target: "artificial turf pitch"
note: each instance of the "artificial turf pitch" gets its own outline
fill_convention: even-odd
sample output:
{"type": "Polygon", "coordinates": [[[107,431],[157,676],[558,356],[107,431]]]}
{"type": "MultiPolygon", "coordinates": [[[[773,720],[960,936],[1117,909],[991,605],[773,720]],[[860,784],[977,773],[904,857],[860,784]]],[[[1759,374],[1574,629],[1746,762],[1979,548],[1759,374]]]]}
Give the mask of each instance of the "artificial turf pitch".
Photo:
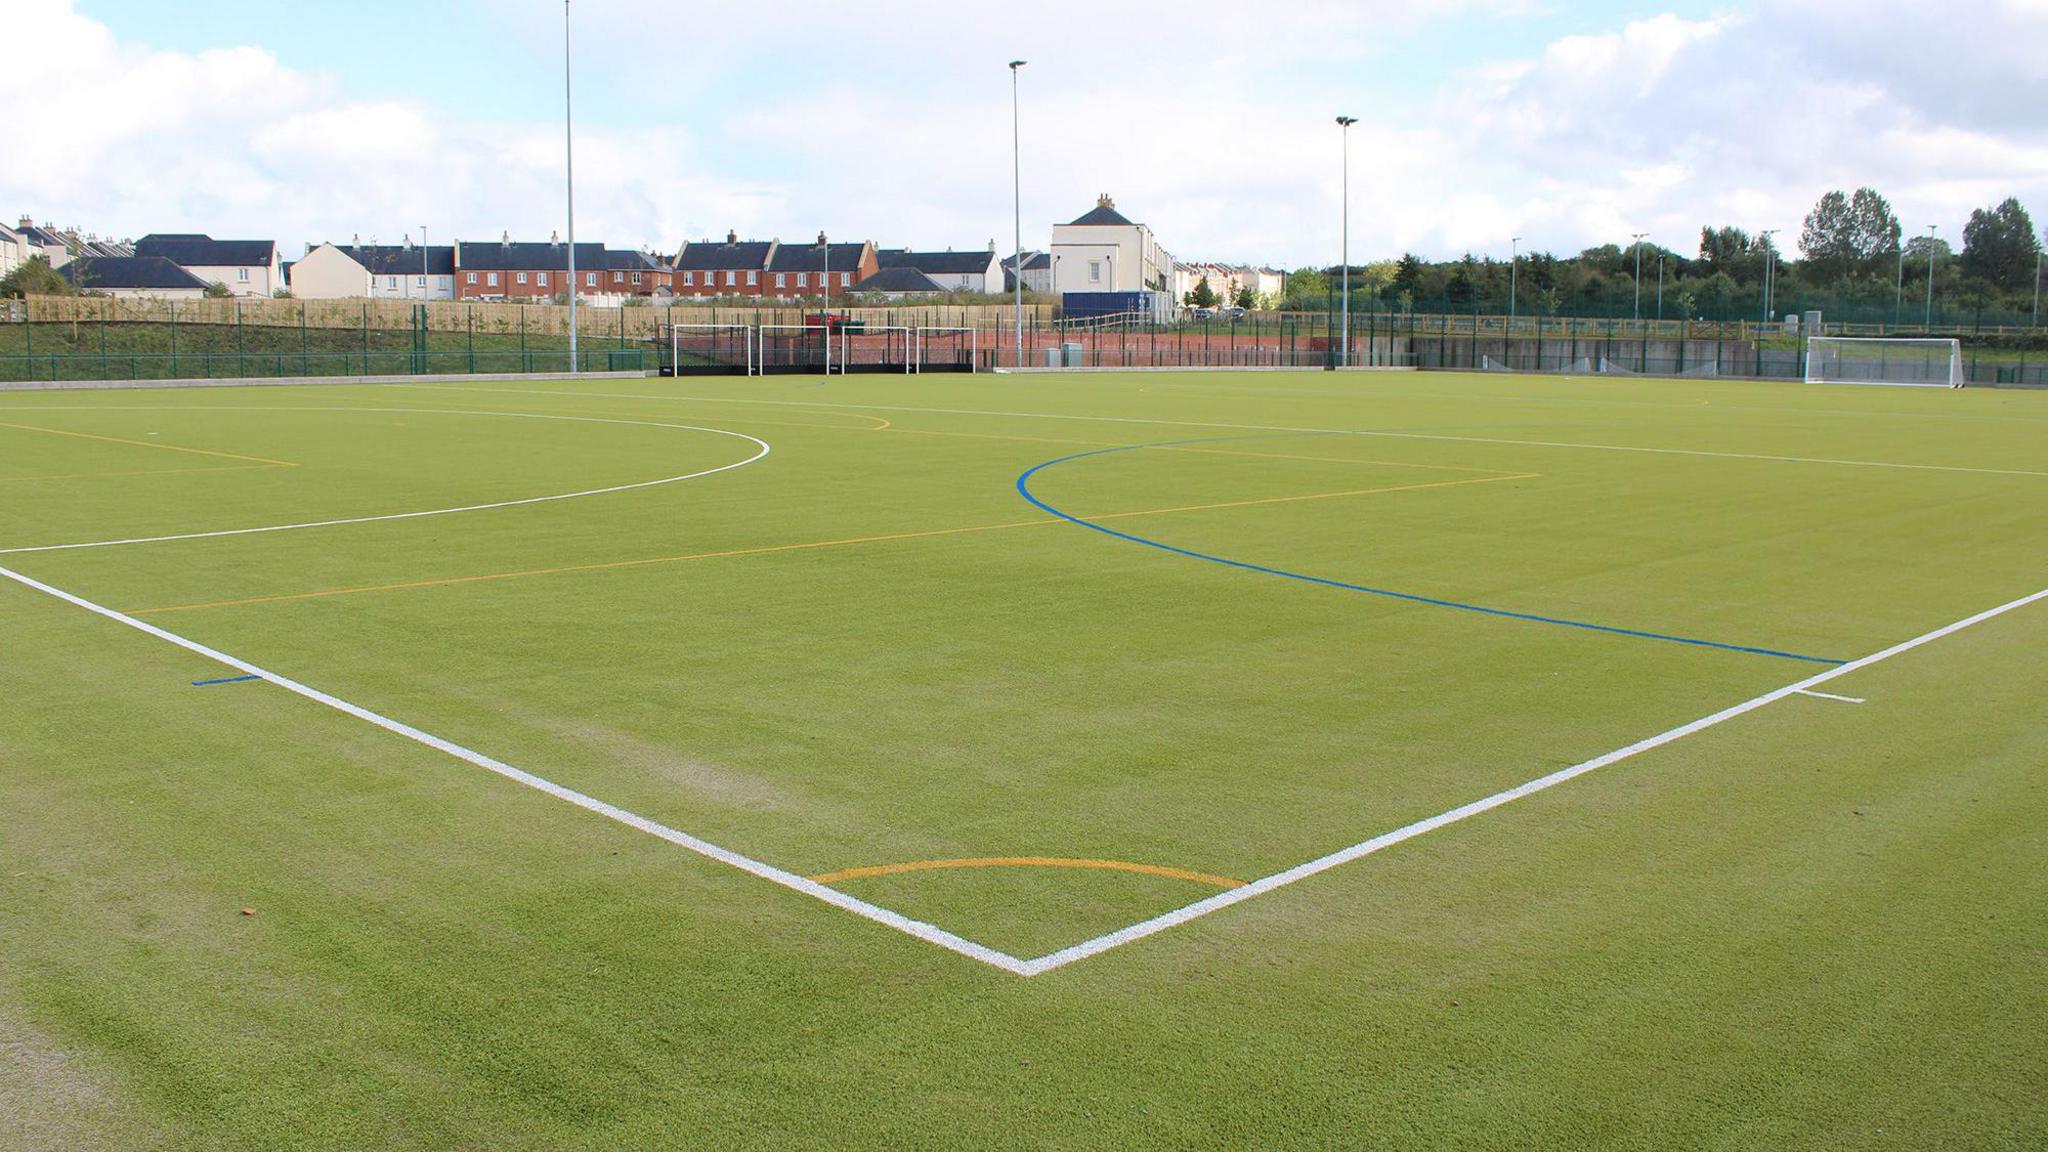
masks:
{"type": "MultiPolygon", "coordinates": [[[[1721,382],[1251,373],[497,383],[0,394],[0,567],[645,818],[1022,962],[1044,957],[1667,731],[2048,586],[2048,394],[1721,382]],[[609,488],[623,490],[440,515],[79,548],[86,544],[460,508],[609,488]]],[[[629,828],[10,578],[0,588],[0,1148],[1243,1147],[2036,1148],[2048,1139],[2048,790],[2048,600],[2027,604],[1815,687],[1615,764],[1150,936],[1022,977],[629,828]]]]}

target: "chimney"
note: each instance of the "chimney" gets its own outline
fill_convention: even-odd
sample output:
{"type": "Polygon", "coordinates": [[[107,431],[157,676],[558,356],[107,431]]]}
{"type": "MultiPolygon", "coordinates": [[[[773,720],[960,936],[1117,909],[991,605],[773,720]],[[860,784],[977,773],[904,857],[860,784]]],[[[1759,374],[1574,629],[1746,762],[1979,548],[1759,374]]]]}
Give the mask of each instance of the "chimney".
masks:
{"type": "Polygon", "coordinates": [[[1098,200],[1098,207],[1113,210],[1115,206],[1112,198],[1106,192],[1099,195],[1098,200]]]}
{"type": "Polygon", "coordinates": [[[33,221],[31,215],[24,214],[20,217],[19,228],[26,229],[33,227],[33,221]]]}
{"type": "Polygon", "coordinates": [[[509,238],[509,230],[504,230],[501,235],[501,247],[508,248],[510,243],[509,238]]]}
{"type": "Polygon", "coordinates": [[[733,246],[737,244],[737,235],[736,230],[729,230],[727,241],[727,246],[733,246]]]}
{"type": "Polygon", "coordinates": [[[559,230],[551,231],[550,245],[558,248],[561,244],[559,230]]]}

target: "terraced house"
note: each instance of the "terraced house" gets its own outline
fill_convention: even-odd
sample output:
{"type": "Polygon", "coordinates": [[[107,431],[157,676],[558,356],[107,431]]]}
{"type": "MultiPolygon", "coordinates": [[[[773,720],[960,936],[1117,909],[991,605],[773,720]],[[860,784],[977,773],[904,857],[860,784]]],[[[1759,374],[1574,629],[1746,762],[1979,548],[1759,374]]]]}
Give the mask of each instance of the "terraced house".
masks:
{"type": "Polygon", "coordinates": [[[778,245],[776,241],[739,241],[736,232],[730,232],[723,244],[707,240],[685,244],[674,265],[673,290],[678,297],[707,297],[723,295],[759,296],[763,294],[763,277],[778,245]]]}
{"type": "Polygon", "coordinates": [[[205,283],[223,285],[231,295],[242,297],[268,297],[286,286],[280,249],[274,240],[216,240],[205,234],[149,234],[135,242],[135,257],[168,259],[205,283]]]}
{"type": "MultiPolygon", "coordinates": [[[[569,290],[569,248],[556,237],[547,242],[512,242],[508,234],[497,243],[456,241],[454,259],[457,300],[547,302],[569,290]]],[[[579,297],[587,297],[599,293],[609,270],[605,246],[601,243],[577,243],[574,250],[579,297]]]]}

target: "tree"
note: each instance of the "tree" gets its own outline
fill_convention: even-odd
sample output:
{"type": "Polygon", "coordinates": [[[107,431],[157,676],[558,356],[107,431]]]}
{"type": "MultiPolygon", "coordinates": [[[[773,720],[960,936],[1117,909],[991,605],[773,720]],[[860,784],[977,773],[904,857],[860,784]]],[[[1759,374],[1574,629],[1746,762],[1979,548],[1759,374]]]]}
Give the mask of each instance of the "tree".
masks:
{"type": "Polygon", "coordinates": [[[1895,261],[1900,251],[1901,227],[1887,200],[1872,188],[1864,187],[1856,191],[1850,201],[1850,245],[1861,265],[1860,271],[1867,275],[1881,273],[1887,265],[1895,261]]]}
{"type": "Polygon", "coordinates": [[[0,298],[22,298],[32,295],[71,295],[76,292],[70,282],[51,266],[46,256],[36,255],[21,263],[5,277],[0,279],[0,298]]]}
{"type": "Polygon", "coordinates": [[[1848,196],[1837,189],[1824,194],[1811,212],[1805,217],[1800,235],[1800,249],[1816,279],[1822,281],[1837,280],[1849,272],[1856,261],[1852,245],[1854,225],[1848,196]]]}
{"type": "Polygon", "coordinates": [[[1719,229],[1702,227],[1699,255],[1708,275],[1719,273],[1728,275],[1732,280],[1755,279],[1752,268],[1761,268],[1752,259],[1753,241],[1746,231],[1737,227],[1725,226],[1719,229]]]}
{"type": "Polygon", "coordinates": [[[1186,303],[1199,308],[1212,308],[1218,303],[1218,297],[1205,274],[1198,282],[1195,287],[1187,296],[1186,303]]]}
{"type": "Polygon", "coordinates": [[[1330,291],[1330,278],[1322,271],[1311,268],[1303,268],[1293,271],[1285,280],[1285,299],[1288,304],[1298,307],[1319,309],[1326,304],[1330,291]]]}
{"type": "Polygon", "coordinates": [[[293,299],[293,291],[288,287],[279,287],[273,291],[272,296],[276,299],[293,299]]]}
{"type": "Polygon", "coordinates": [[[203,294],[205,298],[230,298],[233,294],[225,284],[219,281],[213,281],[206,285],[203,294]]]}
{"type": "Polygon", "coordinates": [[[2040,243],[2029,215],[2017,199],[2009,198],[1993,208],[1974,210],[1963,232],[1964,245],[1961,260],[1963,273],[1997,288],[2016,291],[2028,288],[2034,275],[2040,243]]]}
{"type": "Polygon", "coordinates": [[[1397,263],[1394,276],[1388,287],[1398,294],[1404,294],[1412,300],[1421,296],[1423,268],[1421,259],[1412,253],[1404,253],[1397,263]]]}
{"type": "Polygon", "coordinates": [[[1236,291],[1233,296],[1232,302],[1234,306],[1248,311],[1256,309],[1258,305],[1258,295],[1253,288],[1248,285],[1242,285],[1236,291]]]}

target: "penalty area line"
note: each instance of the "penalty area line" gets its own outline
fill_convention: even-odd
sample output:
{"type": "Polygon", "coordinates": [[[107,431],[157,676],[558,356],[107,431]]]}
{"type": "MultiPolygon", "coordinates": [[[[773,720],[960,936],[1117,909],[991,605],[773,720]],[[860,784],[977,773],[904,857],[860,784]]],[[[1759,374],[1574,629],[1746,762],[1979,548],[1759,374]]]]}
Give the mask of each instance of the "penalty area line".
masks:
{"type": "Polygon", "coordinates": [[[1811,694],[1809,690],[2048,597],[2047,588],[1936,629],[1854,661],[1830,669],[1605,754],[1393,830],[1294,867],[1141,922],[1026,962],[1024,975],[1037,975],[1158,933],[1294,883],[1435,830],[1503,806],[1619,762],[1701,732],[1795,694],[1811,694]]]}
{"type": "Polygon", "coordinates": [[[1026,963],[1018,958],[849,895],[828,886],[735,852],[538,776],[432,734],[12,570],[0,566],[2,577],[232,668],[248,677],[261,679],[300,696],[669,843],[945,949],[1017,975],[1026,975],[1026,963]]]}

